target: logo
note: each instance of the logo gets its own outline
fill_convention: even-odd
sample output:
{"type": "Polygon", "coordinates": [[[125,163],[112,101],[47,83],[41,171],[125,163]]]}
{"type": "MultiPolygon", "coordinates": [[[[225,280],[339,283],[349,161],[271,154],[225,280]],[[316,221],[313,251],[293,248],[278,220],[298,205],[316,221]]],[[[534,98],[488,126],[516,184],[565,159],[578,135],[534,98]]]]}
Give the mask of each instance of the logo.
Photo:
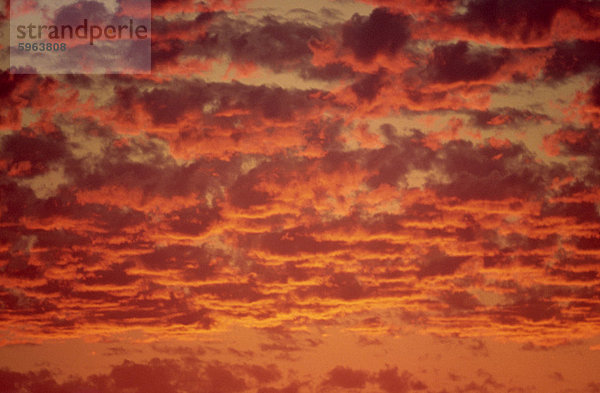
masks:
{"type": "Polygon", "coordinates": [[[95,74],[118,73],[122,74],[151,73],[151,9],[150,0],[113,0],[91,1],[56,0],[12,0],[10,6],[10,73],[28,73],[61,74],[74,73],[95,74]]]}

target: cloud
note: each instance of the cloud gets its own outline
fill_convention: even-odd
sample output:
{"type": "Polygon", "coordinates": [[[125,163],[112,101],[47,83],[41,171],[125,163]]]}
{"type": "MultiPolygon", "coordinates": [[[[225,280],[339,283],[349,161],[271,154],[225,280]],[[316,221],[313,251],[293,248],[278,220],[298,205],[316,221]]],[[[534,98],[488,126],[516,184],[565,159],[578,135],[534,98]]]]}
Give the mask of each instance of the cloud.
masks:
{"type": "Polygon", "coordinates": [[[297,382],[292,382],[292,383],[285,387],[281,388],[275,388],[271,387],[261,388],[256,392],[258,393],[297,393],[299,392],[301,387],[303,385],[297,382]]]}
{"type": "Polygon", "coordinates": [[[61,392],[102,392],[109,390],[116,393],[135,392],[172,392],[193,393],[200,389],[205,392],[216,393],[230,393],[251,391],[257,389],[266,392],[274,391],[287,393],[297,391],[301,384],[293,382],[282,388],[269,386],[281,378],[278,374],[272,376],[273,365],[267,368],[257,364],[249,365],[215,362],[193,359],[187,361],[163,358],[155,358],[142,362],[126,360],[119,364],[111,366],[110,373],[94,374],[84,378],[73,374],[67,378],[62,378],[46,369],[23,373],[4,369],[0,369],[0,392],[6,392],[24,390],[28,391],[61,392]],[[255,377],[254,383],[248,377],[255,377]]]}
{"type": "Polygon", "coordinates": [[[0,95],[0,103],[2,103],[2,110],[0,110],[0,127],[8,129],[20,129],[22,126],[22,115],[23,109],[28,107],[33,108],[47,107],[56,104],[55,91],[57,84],[53,78],[30,75],[12,74],[5,70],[0,70],[0,85],[2,93],[0,95]]]}
{"type": "Polygon", "coordinates": [[[112,264],[108,269],[104,270],[95,271],[93,275],[84,279],[85,284],[93,286],[94,285],[110,284],[115,285],[128,285],[133,283],[141,278],[141,276],[129,275],[125,269],[133,267],[133,263],[125,263],[123,264],[112,264]]]}
{"type": "Polygon", "coordinates": [[[551,119],[548,115],[528,110],[520,110],[513,108],[506,107],[488,111],[476,111],[472,113],[472,122],[473,126],[486,129],[497,127],[513,127],[530,122],[538,124],[550,123],[551,119]]]}
{"type": "Polygon", "coordinates": [[[444,83],[451,83],[459,81],[474,81],[487,79],[494,75],[507,60],[509,51],[496,53],[485,50],[478,50],[470,48],[469,43],[465,41],[459,41],[458,43],[438,46],[433,49],[433,55],[428,65],[433,81],[444,83]]]}
{"type": "Polygon", "coordinates": [[[383,78],[383,73],[374,74],[368,75],[356,82],[351,86],[352,91],[357,95],[357,98],[366,100],[371,101],[376,97],[379,91],[383,86],[382,80],[383,78]]]}
{"type": "MultiPolygon", "coordinates": [[[[484,372],[441,387],[433,368],[439,343],[424,353],[419,371],[383,365],[396,353],[390,345],[416,333],[424,340],[434,336],[468,343],[459,349],[482,362],[495,360],[496,339],[516,348],[548,350],[580,339],[589,344],[596,333],[599,248],[598,234],[600,89],[598,79],[597,7],[594,2],[473,0],[461,2],[440,0],[375,0],[356,3],[333,2],[330,9],[257,8],[243,1],[153,1],[153,75],[53,76],[0,74],[0,316],[10,334],[0,344],[75,339],[110,341],[112,372],[69,380],[44,372],[4,372],[5,391],[59,391],[299,393],[314,390],[487,392],[512,389],[484,372]],[[365,355],[354,362],[337,364],[331,355],[334,344],[365,355]],[[160,346],[145,343],[157,337],[185,342],[160,346]],[[142,360],[152,350],[166,359],[142,360]]],[[[570,374],[558,365],[555,369],[569,381],[570,374]]]]}
{"type": "Polygon", "coordinates": [[[441,251],[437,248],[433,248],[423,257],[423,261],[417,274],[418,278],[423,278],[440,275],[450,275],[457,271],[458,269],[468,258],[463,256],[450,256],[441,251]]]}
{"type": "Polygon", "coordinates": [[[470,142],[460,141],[448,142],[443,151],[443,169],[452,180],[448,183],[438,185],[441,194],[466,199],[485,199],[495,200],[513,197],[521,198],[525,195],[535,195],[543,190],[544,178],[544,171],[531,160],[532,154],[521,145],[515,145],[511,144],[498,146],[489,145],[476,149],[470,142]]]}
{"type": "Polygon", "coordinates": [[[547,77],[560,80],[569,76],[576,75],[590,69],[594,69],[600,66],[600,56],[598,52],[600,45],[597,41],[574,40],[569,42],[562,42],[557,44],[554,54],[547,61],[544,68],[544,73],[547,77]]]}
{"type": "Polygon", "coordinates": [[[450,292],[449,291],[442,294],[441,298],[448,304],[450,312],[465,310],[472,310],[481,305],[477,298],[471,294],[465,291],[457,292],[458,291],[450,292]]]}
{"type": "Polygon", "coordinates": [[[597,7],[592,3],[563,0],[544,1],[530,0],[518,4],[503,0],[475,0],[467,3],[465,12],[453,17],[453,22],[466,28],[468,32],[474,35],[483,34],[493,37],[500,37],[507,41],[520,42],[525,44],[547,40],[552,32],[553,24],[560,12],[568,11],[576,15],[585,28],[592,28],[589,24],[593,19],[594,11],[597,7]]]}
{"type": "Polygon", "coordinates": [[[398,373],[397,367],[384,369],[378,372],[375,378],[376,382],[382,390],[388,393],[406,393],[415,390],[419,391],[422,390],[427,389],[427,386],[422,382],[414,378],[409,372],[405,371],[401,374],[398,373]]]}
{"type": "Polygon", "coordinates": [[[361,389],[365,387],[368,379],[368,373],[360,370],[355,370],[341,366],[338,366],[328,372],[328,378],[322,383],[325,385],[335,386],[347,389],[361,389]]]}
{"type": "Polygon", "coordinates": [[[409,31],[410,20],[407,16],[401,13],[394,13],[385,8],[377,8],[367,17],[362,16],[355,14],[350,21],[343,26],[342,33],[342,45],[352,51],[357,60],[364,62],[370,62],[379,54],[383,54],[389,56],[394,56],[406,44],[410,37],[410,29],[409,31]]]}
{"type": "MultiPolygon", "coordinates": [[[[544,145],[547,151],[552,155],[557,155],[559,154],[586,158],[593,169],[600,169],[600,161],[598,158],[598,153],[600,148],[600,144],[596,135],[596,129],[591,127],[587,128],[581,128],[573,127],[571,128],[562,128],[544,137],[544,145]]],[[[591,179],[595,178],[594,174],[590,172],[591,179]]]]}
{"type": "MultiPolygon", "coordinates": [[[[307,61],[311,53],[308,44],[310,39],[319,35],[319,30],[309,25],[287,21],[281,22],[273,18],[265,17],[258,27],[253,25],[250,31],[238,31],[236,35],[229,38],[231,47],[230,54],[233,61],[242,64],[249,63],[268,67],[276,72],[280,72],[287,68],[291,69],[307,61]]],[[[227,32],[226,28],[235,29],[227,25],[220,31],[227,32]]]]}

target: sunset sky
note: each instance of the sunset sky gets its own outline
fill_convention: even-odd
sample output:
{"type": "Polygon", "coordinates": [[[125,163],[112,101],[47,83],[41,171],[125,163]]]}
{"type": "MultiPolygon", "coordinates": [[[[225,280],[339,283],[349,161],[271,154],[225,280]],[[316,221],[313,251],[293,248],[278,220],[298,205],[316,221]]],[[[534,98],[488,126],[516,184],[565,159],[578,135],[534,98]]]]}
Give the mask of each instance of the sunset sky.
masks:
{"type": "Polygon", "coordinates": [[[71,75],[9,73],[8,2],[0,2],[0,393],[415,393],[600,393],[600,1],[588,0],[152,0],[152,74],[71,75]]]}

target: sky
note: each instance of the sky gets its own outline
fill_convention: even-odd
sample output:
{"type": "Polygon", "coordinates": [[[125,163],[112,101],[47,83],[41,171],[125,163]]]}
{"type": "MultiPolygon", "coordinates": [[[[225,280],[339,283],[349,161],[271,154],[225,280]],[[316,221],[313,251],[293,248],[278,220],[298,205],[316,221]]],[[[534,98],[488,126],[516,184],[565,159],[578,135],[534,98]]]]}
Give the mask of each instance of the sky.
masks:
{"type": "Polygon", "coordinates": [[[8,2],[0,4],[0,393],[355,393],[600,393],[600,2],[589,0],[276,0],[152,0],[151,74],[10,74],[8,63],[8,2]]]}

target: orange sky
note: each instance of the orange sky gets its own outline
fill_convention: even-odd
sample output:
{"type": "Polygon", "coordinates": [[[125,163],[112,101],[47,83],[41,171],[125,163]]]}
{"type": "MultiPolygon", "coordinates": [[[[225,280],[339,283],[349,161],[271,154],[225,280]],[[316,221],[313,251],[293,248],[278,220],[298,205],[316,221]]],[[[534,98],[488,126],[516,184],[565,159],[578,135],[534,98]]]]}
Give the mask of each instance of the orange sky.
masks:
{"type": "Polygon", "coordinates": [[[600,3],[582,0],[308,0],[303,2],[266,0],[152,1],[152,73],[148,75],[15,75],[8,72],[8,5],[1,1],[0,97],[0,392],[63,393],[306,393],[310,392],[453,393],[600,393],[600,3]]]}

